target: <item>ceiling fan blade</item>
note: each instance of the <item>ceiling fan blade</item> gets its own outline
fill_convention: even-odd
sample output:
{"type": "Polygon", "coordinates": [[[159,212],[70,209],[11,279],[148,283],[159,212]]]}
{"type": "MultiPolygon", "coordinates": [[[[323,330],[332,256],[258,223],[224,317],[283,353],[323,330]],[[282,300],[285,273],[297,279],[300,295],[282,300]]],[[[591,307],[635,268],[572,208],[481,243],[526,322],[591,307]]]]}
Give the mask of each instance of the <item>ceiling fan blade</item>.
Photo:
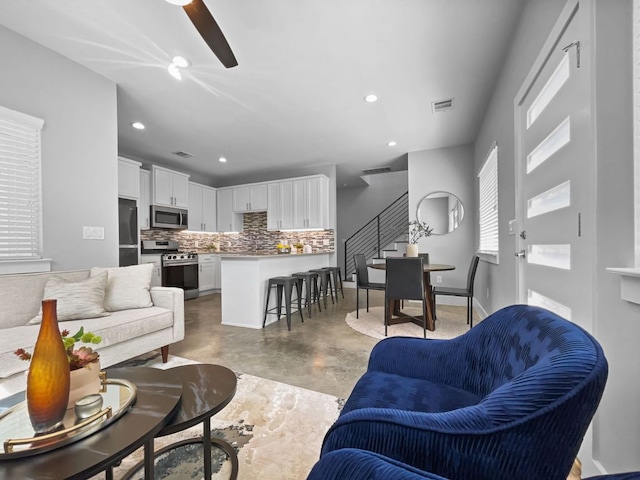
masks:
{"type": "Polygon", "coordinates": [[[192,2],[183,6],[183,8],[202,37],[217,57],[226,68],[231,68],[239,65],[222,31],[202,0],[192,0],[192,2]]]}

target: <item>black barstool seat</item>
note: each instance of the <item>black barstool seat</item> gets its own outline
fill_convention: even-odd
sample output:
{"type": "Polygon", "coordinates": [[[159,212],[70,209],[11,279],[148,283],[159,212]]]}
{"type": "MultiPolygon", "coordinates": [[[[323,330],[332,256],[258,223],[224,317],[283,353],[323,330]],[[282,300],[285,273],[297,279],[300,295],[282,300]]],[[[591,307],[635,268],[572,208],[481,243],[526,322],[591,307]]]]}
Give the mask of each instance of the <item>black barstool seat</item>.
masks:
{"type": "Polygon", "coordinates": [[[310,271],[308,272],[298,272],[291,275],[297,278],[302,278],[306,292],[305,299],[305,304],[307,307],[309,318],[312,318],[312,313],[311,304],[315,302],[317,303],[319,311],[321,312],[319,287],[318,282],[319,275],[315,272],[310,271]],[[313,285],[313,291],[311,290],[313,285]]]}
{"type": "Polygon", "coordinates": [[[330,272],[332,276],[332,280],[333,288],[336,300],[338,299],[338,289],[341,293],[343,299],[344,297],[342,279],[340,267],[336,266],[332,266],[328,267],[323,267],[323,269],[330,272]]]}
{"type": "Polygon", "coordinates": [[[324,268],[312,269],[308,271],[318,274],[320,282],[320,287],[322,294],[325,308],[327,308],[327,295],[329,295],[330,293],[332,304],[335,303],[334,298],[331,277],[331,271],[324,268]]]}
{"type": "Polygon", "coordinates": [[[291,331],[291,317],[292,295],[293,289],[296,288],[297,296],[297,306],[302,322],[304,321],[302,313],[301,296],[303,279],[292,276],[279,276],[268,279],[267,296],[265,303],[265,310],[263,322],[263,328],[265,327],[268,314],[276,314],[279,321],[281,316],[282,301],[283,291],[285,298],[285,304],[287,324],[288,330],[291,331]],[[269,304],[270,294],[273,287],[277,288],[277,305],[269,309],[269,304]]]}

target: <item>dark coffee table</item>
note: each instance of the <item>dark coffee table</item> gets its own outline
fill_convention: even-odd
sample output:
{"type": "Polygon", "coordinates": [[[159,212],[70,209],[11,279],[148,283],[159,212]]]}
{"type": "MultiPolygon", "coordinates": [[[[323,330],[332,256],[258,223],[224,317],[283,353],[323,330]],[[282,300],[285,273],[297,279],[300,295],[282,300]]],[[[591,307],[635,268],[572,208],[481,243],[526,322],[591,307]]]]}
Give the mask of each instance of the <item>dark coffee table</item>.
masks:
{"type": "MultiPolygon", "coordinates": [[[[144,367],[108,369],[108,377],[129,380],[137,386],[137,398],[130,410],[114,423],[79,441],[49,452],[37,454],[32,456],[8,460],[0,460],[0,479],[50,478],[82,480],[105,471],[107,480],[113,479],[112,467],[122,459],[140,447],[145,446],[145,479],[154,479],[153,439],[170,420],[177,411],[182,393],[182,382],[175,372],[144,367]]],[[[24,400],[24,396],[13,396],[15,403],[24,400]]]]}
{"type": "MultiPolygon", "coordinates": [[[[203,444],[204,478],[208,480],[212,476],[211,455],[211,445],[222,449],[228,456],[231,462],[232,468],[230,480],[236,480],[238,475],[238,460],[237,455],[233,447],[223,440],[211,437],[211,417],[223,409],[234,397],[237,385],[237,379],[234,372],[223,366],[207,364],[191,364],[168,369],[167,372],[171,372],[181,379],[183,394],[178,411],[156,436],[161,437],[184,430],[200,423],[203,425],[203,437],[185,440],[174,443],[163,448],[155,453],[156,457],[168,451],[199,442],[203,444]]],[[[142,462],[133,467],[123,478],[123,480],[132,479],[142,466],[142,462]]]]}

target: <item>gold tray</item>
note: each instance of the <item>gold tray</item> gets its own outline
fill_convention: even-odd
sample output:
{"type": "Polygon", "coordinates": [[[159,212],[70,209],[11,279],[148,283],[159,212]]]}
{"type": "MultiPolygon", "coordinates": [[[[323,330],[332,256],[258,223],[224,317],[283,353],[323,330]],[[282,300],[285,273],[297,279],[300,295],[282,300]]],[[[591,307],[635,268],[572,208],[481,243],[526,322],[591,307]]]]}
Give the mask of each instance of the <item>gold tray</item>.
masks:
{"type": "Polygon", "coordinates": [[[58,448],[80,440],[108,426],[124,414],[135,401],[137,390],[135,384],[123,379],[104,379],[103,388],[100,394],[103,398],[103,404],[101,410],[87,418],[77,418],[73,408],[67,410],[61,429],[55,432],[45,435],[36,436],[29,419],[26,400],[17,404],[0,414],[0,461],[10,459],[34,455],[58,448]]]}

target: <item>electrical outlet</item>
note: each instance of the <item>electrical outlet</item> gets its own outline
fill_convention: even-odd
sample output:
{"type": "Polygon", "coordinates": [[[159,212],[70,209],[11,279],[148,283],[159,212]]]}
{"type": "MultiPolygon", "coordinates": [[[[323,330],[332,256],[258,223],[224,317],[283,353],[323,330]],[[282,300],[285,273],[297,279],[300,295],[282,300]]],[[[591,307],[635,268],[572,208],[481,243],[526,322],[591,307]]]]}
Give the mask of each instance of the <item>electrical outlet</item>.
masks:
{"type": "Polygon", "coordinates": [[[441,284],[442,282],[442,277],[441,275],[437,275],[436,278],[436,283],[441,284]]]}
{"type": "Polygon", "coordinates": [[[323,245],[325,246],[329,246],[330,244],[330,240],[328,239],[323,239],[323,245]]]}

